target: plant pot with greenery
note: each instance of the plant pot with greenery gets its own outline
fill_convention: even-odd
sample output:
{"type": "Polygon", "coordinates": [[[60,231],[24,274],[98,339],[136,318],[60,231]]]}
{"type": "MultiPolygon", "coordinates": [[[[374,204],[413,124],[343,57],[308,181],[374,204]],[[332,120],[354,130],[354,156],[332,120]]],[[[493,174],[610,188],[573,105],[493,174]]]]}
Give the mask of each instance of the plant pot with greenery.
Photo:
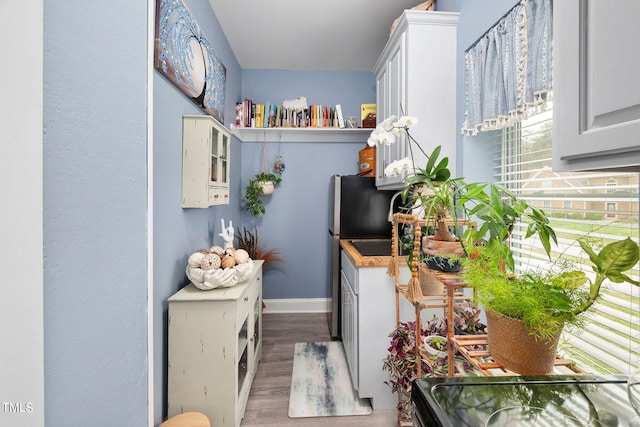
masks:
{"type": "Polygon", "coordinates": [[[544,375],[552,373],[558,338],[564,327],[570,325],[579,326],[584,323],[584,315],[599,297],[601,288],[606,278],[615,283],[627,282],[638,286],[640,284],[624,273],[635,267],[640,257],[640,247],[629,238],[606,244],[597,254],[586,240],[577,241],[588,257],[595,275],[589,277],[579,268],[562,259],[556,261],[555,268],[548,272],[532,271],[517,275],[505,267],[502,248],[498,245],[481,248],[478,258],[466,260],[463,276],[469,285],[477,289],[479,302],[483,305],[487,313],[487,327],[490,353],[494,360],[510,370],[523,375],[544,375]],[[545,360],[545,364],[533,366],[527,364],[529,359],[545,360]],[[509,321],[503,333],[497,321],[509,321]],[[540,343],[539,353],[534,353],[531,347],[540,343]],[[520,329],[522,336],[514,335],[520,329]],[[525,360],[520,360],[519,356],[525,356],[525,360]]]}
{"type": "Polygon", "coordinates": [[[446,358],[448,355],[448,341],[445,336],[437,335],[431,335],[424,337],[423,341],[425,352],[429,355],[430,359],[434,360],[442,358],[446,358]]]}
{"type": "Polygon", "coordinates": [[[416,322],[400,322],[390,335],[391,339],[388,349],[388,354],[383,363],[383,369],[389,372],[389,380],[385,382],[399,398],[398,410],[401,417],[405,419],[411,418],[412,404],[411,397],[411,387],[413,382],[417,377],[417,371],[418,363],[421,363],[421,371],[424,376],[446,375],[447,371],[446,365],[442,363],[429,363],[421,357],[417,357],[418,351],[418,345],[417,341],[430,334],[428,329],[420,327],[420,336],[416,336],[416,322]]]}
{"type": "Polygon", "coordinates": [[[258,216],[265,213],[266,211],[264,204],[260,197],[266,195],[273,193],[275,187],[281,183],[282,179],[280,176],[273,173],[260,172],[256,174],[254,178],[250,180],[245,189],[244,197],[245,201],[245,208],[254,216],[258,216]]]}
{"type": "Polygon", "coordinates": [[[454,314],[454,333],[457,335],[469,335],[486,334],[486,325],[482,324],[480,317],[482,311],[480,308],[473,306],[464,306],[460,307],[456,307],[454,314]]]}

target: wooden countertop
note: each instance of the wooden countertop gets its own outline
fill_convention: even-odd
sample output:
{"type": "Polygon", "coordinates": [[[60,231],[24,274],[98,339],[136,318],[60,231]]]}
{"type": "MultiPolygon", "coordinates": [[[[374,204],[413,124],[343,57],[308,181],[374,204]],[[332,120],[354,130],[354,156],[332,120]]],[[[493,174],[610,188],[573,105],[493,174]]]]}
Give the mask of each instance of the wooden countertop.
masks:
{"type": "MultiPolygon", "coordinates": [[[[340,245],[343,250],[351,260],[354,263],[355,267],[387,267],[391,258],[391,253],[387,256],[364,256],[353,246],[349,240],[340,240],[340,245]]],[[[405,257],[399,257],[402,259],[406,259],[406,255],[405,257]]]]}

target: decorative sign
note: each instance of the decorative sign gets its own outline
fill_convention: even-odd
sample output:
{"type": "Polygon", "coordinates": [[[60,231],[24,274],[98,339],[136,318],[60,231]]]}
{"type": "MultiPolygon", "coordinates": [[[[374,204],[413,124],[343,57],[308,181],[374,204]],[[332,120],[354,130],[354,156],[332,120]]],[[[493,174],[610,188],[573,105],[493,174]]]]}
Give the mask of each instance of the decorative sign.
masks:
{"type": "Polygon", "coordinates": [[[220,123],[224,124],[226,69],[207,40],[190,12],[181,0],[156,0],[156,29],[154,66],[180,90],[208,114],[217,119],[220,123]]]}

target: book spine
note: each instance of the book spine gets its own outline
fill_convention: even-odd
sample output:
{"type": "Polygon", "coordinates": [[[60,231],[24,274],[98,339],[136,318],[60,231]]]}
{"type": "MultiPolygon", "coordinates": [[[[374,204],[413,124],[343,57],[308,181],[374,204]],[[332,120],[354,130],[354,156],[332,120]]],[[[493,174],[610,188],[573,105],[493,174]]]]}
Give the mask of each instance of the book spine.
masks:
{"type": "Polygon", "coordinates": [[[344,117],[342,111],[341,104],[337,104],[336,106],[336,110],[338,122],[338,127],[340,128],[344,128],[345,126],[344,117]]]}

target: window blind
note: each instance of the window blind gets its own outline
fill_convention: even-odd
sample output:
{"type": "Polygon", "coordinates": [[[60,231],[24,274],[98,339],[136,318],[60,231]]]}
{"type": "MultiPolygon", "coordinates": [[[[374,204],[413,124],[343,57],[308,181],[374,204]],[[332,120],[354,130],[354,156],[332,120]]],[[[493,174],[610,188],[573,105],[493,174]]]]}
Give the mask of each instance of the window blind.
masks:
{"type": "MultiPolygon", "coordinates": [[[[518,272],[530,269],[546,270],[561,257],[572,260],[581,265],[586,273],[593,278],[593,273],[588,264],[588,257],[575,241],[581,237],[601,239],[605,244],[612,240],[630,237],[637,242],[639,238],[639,174],[607,172],[559,173],[551,170],[551,155],[552,103],[547,110],[497,132],[495,141],[489,146],[501,160],[495,171],[496,180],[523,198],[546,212],[558,236],[558,246],[554,248],[551,262],[545,255],[541,245],[535,238],[524,239],[525,227],[519,224],[510,239],[518,272]]],[[[560,344],[560,353],[572,359],[585,371],[597,373],[629,373],[640,363],[640,288],[630,284],[616,284],[608,282],[603,288],[602,297],[590,312],[584,325],[579,328],[566,328],[560,344]]],[[[629,275],[638,281],[639,269],[637,265],[629,275]]]]}

